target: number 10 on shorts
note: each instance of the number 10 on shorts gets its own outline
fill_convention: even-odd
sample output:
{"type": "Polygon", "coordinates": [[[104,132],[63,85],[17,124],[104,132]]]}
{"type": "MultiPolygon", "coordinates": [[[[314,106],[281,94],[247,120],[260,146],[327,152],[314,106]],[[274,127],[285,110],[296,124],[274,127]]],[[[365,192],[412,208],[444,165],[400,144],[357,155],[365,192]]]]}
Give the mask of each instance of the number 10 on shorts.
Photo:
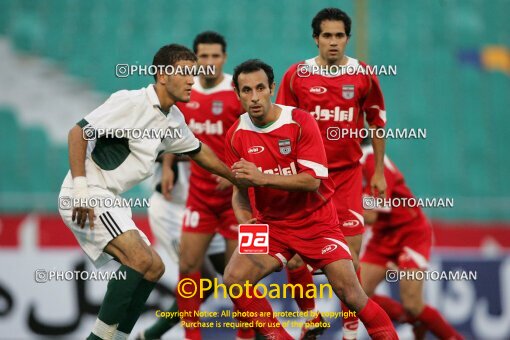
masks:
{"type": "Polygon", "coordinates": [[[269,250],[269,226],[266,224],[240,224],[239,227],[238,237],[239,245],[239,254],[268,254],[269,250]]]}

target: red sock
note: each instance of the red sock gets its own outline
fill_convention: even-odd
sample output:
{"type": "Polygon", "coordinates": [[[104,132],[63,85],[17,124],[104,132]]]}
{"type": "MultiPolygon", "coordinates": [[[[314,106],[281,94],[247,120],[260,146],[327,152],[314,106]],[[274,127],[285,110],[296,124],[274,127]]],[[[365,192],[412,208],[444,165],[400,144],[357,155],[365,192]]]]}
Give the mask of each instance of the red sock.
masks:
{"type": "Polygon", "coordinates": [[[379,295],[375,295],[370,298],[375,302],[387,313],[391,320],[400,323],[407,323],[411,321],[408,315],[404,309],[402,304],[388,297],[379,295]]]}
{"type": "Polygon", "coordinates": [[[398,340],[397,334],[390,319],[381,307],[374,302],[369,298],[365,306],[358,314],[359,319],[362,321],[368,333],[372,339],[376,340],[380,340],[393,339],[398,340]]]}
{"type": "MultiPolygon", "coordinates": [[[[249,312],[253,312],[258,316],[252,317],[245,317],[241,318],[254,322],[254,325],[260,325],[255,328],[265,336],[271,339],[286,340],[291,340],[293,339],[285,330],[279,322],[273,315],[273,311],[271,306],[265,298],[256,298],[254,295],[254,288],[250,286],[247,291],[243,291],[243,293],[240,297],[236,298],[231,297],[235,307],[241,311],[249,312]],[[261,317],[261,313],[263,313],[270,316],[261,317]],[[248,298],[248,293],[251,298],[248,298]]],[[[259,296],[262,295],[259,291],[259,296]]]]}
{"type": "Polygon", "coordinates": [[[459,334],[442,316],[437,310],[429,306],[425,306],[425,307],[421,314],[416,318],[420,321],[437,337],[440,339],[446,339],[450,340],[457,339],[463,339],[462,335],[459,334]]]}
{"type": "MultiPolygon", "coordinates": [[[[350,310],[344,303],[341,303],[342,315],[344,315],[343,322],[343,339],[357,339],[357,335],[359,323],[359,320],[355,312],[350,310]]],[[[361,284],[360,268],[356,272],[358,280],[361,284]]]]}
{"type": "MultiPolygon", "coordinates": [[[[305,289],[308,284],[313,284],[313,280],[312,275],[308,269],[307,265],[305,264],[297,269],[291,270],[287,269],[288,282],[292,284],[299,284],[305,289]]],[[[314,310],[315,306],[315,299],[304,296],[299,296],[299,294],[295,294],[295,299],[301,311],[305,311],[314,310]]]]}
{"type": "Polygon", "coordinates": [[[254,339],[256,335],[254,330],[251,328],[246,328],[248,329],[242,328],[238,328],[237,331],[236,340],[250,339],[254,339]]]}
{"type": "MultiPolygon", "coordinates": [[[[196,294],[190,298],[186,298],[179,294],[180,290],[177,290],[176,295],[179,311],[185,313],[181,321],[188,322],[198,322],[200,317],[194,316],[194,312],[200,309],[201,299],[199,294],[196,294]]],[[[185,338],[192,340],[201,340],[201,335],[200,328],[195,328],[185,327],[185,338]]],[[[185,274],[179,273],[179,280],[187,279],[195,281],[195,287],[199,287],[201,276],[201,272],[194,272],[196,273],[185,274]]]]}

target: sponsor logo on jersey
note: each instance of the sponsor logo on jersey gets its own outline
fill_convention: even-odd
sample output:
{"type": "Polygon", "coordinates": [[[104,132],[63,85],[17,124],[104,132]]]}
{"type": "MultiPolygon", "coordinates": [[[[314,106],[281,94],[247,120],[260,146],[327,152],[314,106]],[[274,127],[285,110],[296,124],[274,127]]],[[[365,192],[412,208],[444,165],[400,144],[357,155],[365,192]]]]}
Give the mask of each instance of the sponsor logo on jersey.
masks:
{"type": "Polygon", "coordinates": [[[327,88],[320,86],[315,86],[311,88],[310,88],[309,92],[311,93],[318,94],[322,94],[327,92],[327,88]]]}
{"type": "Polygon", "coordinates": [[[197,123],[195,119],[191,119],[188,125],[192,132],[196,134],[218,135],[222,135],[224,130],[223,127],[223,123],[222,121],[218,121],[214,123],[212,122],[208,119],[204,122],[202,123],[198,122],[197,123]]]}
{"type": "Polygon", "coordinates": [[[286,155],[290,154],[291,150],[291,143],[290,139],[286,139],[284,140],[280,140],[278,141],[280,153],[284,155],[286,155]]]}
{"type": "Polygon", "coordinates": [[[197,109],[200,107],[200,103],[196,101],[191,101],[185,104],[185,105],[187,108],[196,110],[197,109]]]}
{"type": "Polygon", "coordinates": [[[262,146],[253,146],[249,148],[248,149],[248,153],[253,154],[257,154],[261,153],[266,149],[262,146]]]}
{"type": "Polygon", "coordinates": [[[346,220],[348,221],[344,221],[342,225],[344,227],[355,227],[359,225],[361,223],[357,220],[346,220]]]}
{"type": "Polygon", "coordinates": [[[315,108],[315,110],[310,112],[314,118],[318,121],[329,121],[342,122],[344,121],[349,122],[353,122],[354,112],[354,108],[350,106],[348,110],[342,110],[338,105],[332,109],[323,109],[318,104],[315,108]]]}
{"type": "Polygon", "coordinates": [[[334,244],[330,244],[326,246],[322,249],[322,254],[325,254],[333,251],[337,249],[338,247],[338,245],[334,244]]]}
{"type": "Polygon", "coordinates": [[[215,100],[212,103],[212,112],[214,115],[218,115],[222,113],[223,112],[223,108],[224,106],[223,101],[215,100]]]}
{"type": "Polygon", "coordinates": [[[348,99],[348,100],[353,98],[355,93],[354,92],[354,85],[343,85],[342,88],[342,96],[344,99],[348,99]]]}
{"type": "Polygon", "coordinates": [[[285,176],[289,175],[293,175],[297,174],[297,171],[296,166],[294,162],[291,162],[288,167],[281,167],[279,164],[276,168],[270,169],[263,170],[262,167],[258,167],[259,171],[260,171],[266,174],[272,174],[285,176]]]}

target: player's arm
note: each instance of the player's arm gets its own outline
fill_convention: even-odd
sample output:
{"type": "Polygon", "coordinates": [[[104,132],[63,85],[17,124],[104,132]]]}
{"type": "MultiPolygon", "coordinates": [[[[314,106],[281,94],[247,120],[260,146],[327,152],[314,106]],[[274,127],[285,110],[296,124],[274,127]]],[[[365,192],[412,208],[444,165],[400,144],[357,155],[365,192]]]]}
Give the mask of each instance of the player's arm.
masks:
{"type": "Polygon", "coordinates": [[[232,203],[233,210],[237,220],[241,224],[246,224],[254,222],[252,210],[248,194],[248,189],[245,187],[241,188],[234,186],[233,190],[232,203]]]}
{"type": "Polygon", "coordinates": [[[175,175],[173,169],[172,170],[173,165],[176,160],[176,155],[169,153],[165,153],[161,155],[162,168],[161,177],[161,191],[166,200],[171,201],[172,197],[171,194],[174,184],[175,175]]]}
{"type": "Polygon", "coordinates": [[[284,75],[281,81],[279,89],[277,95],[275,103],[290,106],[299,107],[299,103],[293,89],[293,81],[296,74],[295,66],[291,66],[284,75]]]}
{"type": "Polygon", "coordinates": [[[266,187],[289,191],[316,191],[320,185],[320,179],[315,178],[309,174],[304,172],[293,175],[283,176],[263,173],[257,168],[255,164],[242,158],[238,162],[234,163],[232,167],[235,177],[250,186],[266,187]]]}
{"type": "MultiPolygon", "coordinates": [[[[73,180],[73,198],[79,200],[88,200],[88,189],[85,168],[85,161],[88,142],[83,135],[83,130],[81,126],[75,125],[69,132],[68,137],[69,159],[70,169],[73,180]]],[[[86,207],[73,207],[72,217],[72,221],[84,228],[87,218],[89,219],[90,229],[93,229],[94,210],[86,207]]]]}
{"type": "Polygon", "coordinates": [[[202,143],[200,149],[196,152],[189,154],[190,158],[194,161],[200,166],[210,172],[214,174],[222,177],[228,180],[234,184],[237,183],[235,178],[232,172],[217,156],[207,145],[202,143]]]}
{"type": "MultiPolygon", "coordinates": [[[[383,95],[379,82],[376,76],[369,76],[369,86],[368,91],[364,100],[362,108],[366,115],[366,119],[371,129],[380,130],[384,130],[386,122],[386,114],[383,95]]],[[[378,135],[384,136],[384,133],[379,134],[375,131],[372,143],[375,159],[375,166],[374,173],[370,181],[371,192],[374,196],[377,190],[378,197],[386,197],[387,185],[384,174],[385,137],[379,139],[378,135]]]]}
{"type": "MultiPolygon", "coordinates": [[[[375,194],[376,189],[379,196],[385,198],[386,196],[387,185],[386,180],[384,174],[384,167],[385,145],[385,137],[378,137],[378,133],[374,133],[372,141],[372,145],[374,152],[375,164],[374,169],[374,173],[370,181],[372,195],[376,195],[375,194]]],[[[384,128],[379,127],[372,125],[369,127],[375,129],[380,129],[384,130],[384,128]]],[[[385,134],[380,134],[383,136],[385,134]]]]}
{"type": "Polygon", "coordinates": [[[377,220],[378,216],[378,212],[374,210],[364,210],[363,212],[363,216],[365,224],[368,225],[373,225],[377,220]]]}

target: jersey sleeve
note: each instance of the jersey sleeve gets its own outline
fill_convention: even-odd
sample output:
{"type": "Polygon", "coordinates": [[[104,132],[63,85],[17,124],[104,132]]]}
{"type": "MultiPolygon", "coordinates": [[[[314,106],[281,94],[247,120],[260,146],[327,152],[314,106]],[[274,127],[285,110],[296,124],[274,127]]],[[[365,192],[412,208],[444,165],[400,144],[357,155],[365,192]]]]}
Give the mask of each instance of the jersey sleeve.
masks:
{"type": "Polygon", "coordinates": [[[234,145],[234,133],[236,129],[239,122],[238,120],[229,130],[226,135],[225,140],[225,163],[230,167],[235,163],[240,160],[241,156],[237,149],[234,145]]]}
{"type": "Polygon", "coordinates": [[[303,111],[294,109],[293,113],[293,117],[300,125],[300,135],[298,138],[297,153],[298,173],[305,172],[316,178],[323,179],[328,179],[328,171],[326,154],[321,134],[317,122],[313,119],[311,115],[303,111]]]}
{"type": "MultiPolygon", "coordinates": [[[[371,154],[366,157],[365,161],[362,165],[363,179],[364,186],[363,191],[364,196],[372,196],[371,191],[370,182],[375,172],[375,158],[374,154],[371,154]]],[[[388,157],[385,156],[384,165],[384,174],[387,185],[386,194],[386,198],[392,198],[393,190],[395,185],[396,179],[396,175],[387,165],[388,162],[391,162],[388,157]]],[[[380,207],[374,210],[379,211],[377,212],[387,213],[391,211],[391,207],[380,207]]]]}
{"type": "Polygon", "coordinates": [[[87,115],[77,123],[89,137],[95,136],[97,138],[106,133],[106,129],[110,130],[126,128],[130,128],[130,113],[136,111],[135,108],[137,105],[136,101],[132,100],[124,93],[128,91],[120,91],[113,94],[100,106],[87,115]]]}
{"type": "Polygon", "coordinates": [[[276,103],[278,104],[296,107],[299,107],[297,99],[293,91],[292,86],[293,79],[296,74],[295,67],[293,66],[288,69],[284,75],[280,84],[279,89],[277,94],[276,103]]]}
{"type": "Polygon", "coordinates": [[[177,127],[182,133],[182,139],[180,135],[179,138],[170,138],[168,137],[163,140],[164,150],[165,153],[183,154],[191,154],[199,152],[201,148],[201,142],[197,139],[193,133],[186,124],[182,115],[175,115],[175,122],[177,127]]]}
{"type": "Polygon", "coordinates": [[[362,106],[362,110],[365,112],[366,116],[367,123],[370,125],[374,125],[378,127],[384,127],[386,124],[386,114],[383,95],[378,79],[375,75],[371,75],[369,79],[370,83],[369,89],[362,106]]]}

